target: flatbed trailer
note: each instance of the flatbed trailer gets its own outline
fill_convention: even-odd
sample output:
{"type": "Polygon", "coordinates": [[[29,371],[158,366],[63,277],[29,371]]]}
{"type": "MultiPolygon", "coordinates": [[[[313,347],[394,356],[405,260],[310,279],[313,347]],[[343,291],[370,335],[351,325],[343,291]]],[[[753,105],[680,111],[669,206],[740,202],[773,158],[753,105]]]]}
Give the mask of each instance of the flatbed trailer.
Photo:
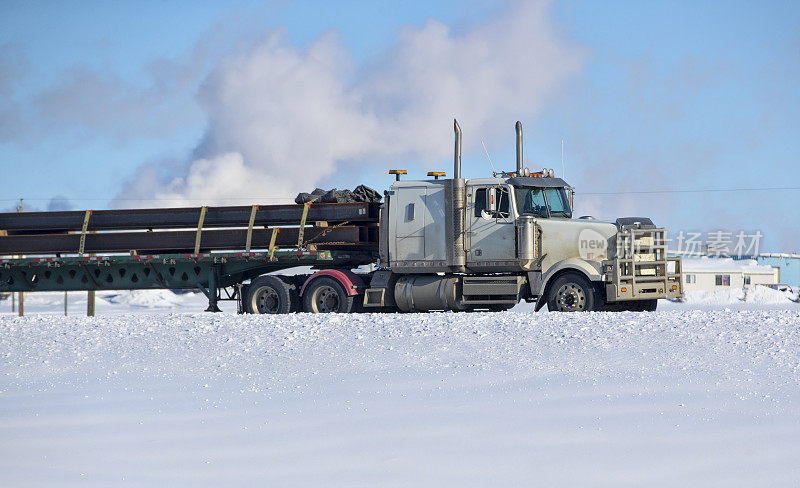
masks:
{"type": "MultiPolygon", "coordinates": [[[[379,204],[366,202],[346,203],[310,203],[306,204],[51,212],[0,213],[0,292],[72,291],[83,290],[192,289],[200,290],[209,300],[208,311],[217,311],[220,300],[238,300],[240,312],[254,310],[242,304],[252,280],[269,273],[297,267],[310,267],[318,273],[332,273],[348,286],[348,293],[363,293],[363,280],[348,270],[377,261],[378,255],[378,222],[379,204]]],[[[292,291],[301,289],[309,275],[293,275],[279,278],[283,285],[292,291]]]]}

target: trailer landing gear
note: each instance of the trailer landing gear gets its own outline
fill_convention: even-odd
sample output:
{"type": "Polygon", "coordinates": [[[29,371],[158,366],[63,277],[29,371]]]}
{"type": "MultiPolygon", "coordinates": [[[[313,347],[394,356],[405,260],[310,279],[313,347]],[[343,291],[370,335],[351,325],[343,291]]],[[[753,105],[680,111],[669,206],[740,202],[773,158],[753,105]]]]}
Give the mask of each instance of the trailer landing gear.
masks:
{"type": "Polygon", "coordinates": [[[199,285],[200,290],[206,295],[209,301],[209,304],[205,312],[221,312],[217,304],[218,300],[217,274],[216,267],[212,266],[209,270],[208,277],[209,275],[208,285],[208,289],[205,289],[199,285]]]}

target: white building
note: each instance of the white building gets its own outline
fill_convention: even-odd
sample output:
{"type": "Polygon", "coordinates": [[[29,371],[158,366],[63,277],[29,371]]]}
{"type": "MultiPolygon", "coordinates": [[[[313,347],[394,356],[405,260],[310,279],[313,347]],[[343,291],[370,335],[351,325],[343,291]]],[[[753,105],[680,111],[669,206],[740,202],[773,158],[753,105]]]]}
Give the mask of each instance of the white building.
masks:
{"type": "Polygon", "coordinates": [[[771,266],[760,265],[754,260],[734,260],[730,258],[714,258],[703,257],[699,258],[682,258],[684,281],[684,290],[688,291],[699,290],[709,291],[730,288],[744,288],[758,284],[765,285],[774,285],[779,283],[779,269],[771,266]]]}

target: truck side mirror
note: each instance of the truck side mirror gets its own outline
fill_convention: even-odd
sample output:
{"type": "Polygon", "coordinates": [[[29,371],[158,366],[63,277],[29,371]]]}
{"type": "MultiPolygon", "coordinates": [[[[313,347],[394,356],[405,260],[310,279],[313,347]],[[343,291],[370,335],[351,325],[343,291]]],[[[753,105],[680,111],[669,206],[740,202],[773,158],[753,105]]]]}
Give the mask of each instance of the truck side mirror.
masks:
{"type": "Polygon", "coordinates": [[[486,194],[487,201],[486,202],[486,208],[488,213],[493,214],[497,211],[496,188],[488,188],[486,194]]]}

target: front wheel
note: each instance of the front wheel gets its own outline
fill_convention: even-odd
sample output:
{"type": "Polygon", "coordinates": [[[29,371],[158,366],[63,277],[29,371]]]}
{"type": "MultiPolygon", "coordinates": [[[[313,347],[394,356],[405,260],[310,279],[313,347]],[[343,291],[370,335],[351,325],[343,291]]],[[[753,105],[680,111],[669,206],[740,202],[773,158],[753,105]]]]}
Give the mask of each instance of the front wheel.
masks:
{"type": "Polygon", "coordinates": [[[348,313],[354,311],[354,297],[347,295],[343,286],[336,280],[327,276],[323,276],[315,279],[308,285],[303,295],[303,308],[305,312],[316,313],[348,313]]]}
{"type": "Polygon", "coordinates": [[[570,312],[589,311],[599,310],[602,306],[602,299],[596,287],[586,278],[582,275],[577,273],[568,273],[557,278],[550,288],[549,295],[547,299],[548,311],[570,312]]]}

